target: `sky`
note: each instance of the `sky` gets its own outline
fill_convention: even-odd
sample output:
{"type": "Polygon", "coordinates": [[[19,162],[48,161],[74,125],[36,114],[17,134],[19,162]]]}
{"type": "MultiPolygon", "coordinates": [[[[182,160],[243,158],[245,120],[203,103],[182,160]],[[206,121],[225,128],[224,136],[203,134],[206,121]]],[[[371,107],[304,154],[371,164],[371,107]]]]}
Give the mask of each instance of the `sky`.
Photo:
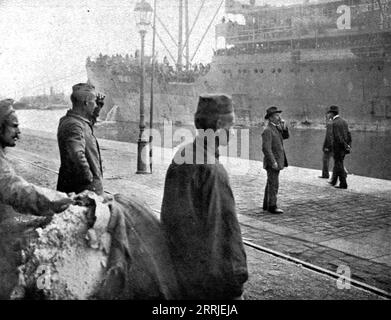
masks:
{"type": "MultiPolygon", "coordinates": [[[[72,84],[87,81],[85,65],[87,57],[97,57],[99,53],[111,55],[116,54],[133,54],[140,46],[140,38],[137,30],[133,11],[137,0],[0,0],[0,65],[1,69],[0,88],[0,97],[10,97],[18,100],[21,96],[48,93],[51,86],[58,92],[70,93],[72,84]]],[[[191,36],[190,45],[190,55],[191,57],[217,11],[217,14],[203,42],[192,62],[210,62],[215,44],[214,26],[225,15],[224,3],[218,11],[221,0],[205,0],[205,4],[191,36]]],[[[157,16],[161,19],[177,42],[178,36],[178,0],[157,0],[157,16]]],[[[177,48],[159,22],[156,29],[174,56],[177,56],[177,48]]],[[[189,0],[189,19],[191,28],[202,1],[189,0]]],[[[267,3],[276,5],[303,2],[299,0],[256,0],[257,4],[267,3]]],[[[160,41],[156,38],[156,51],[160,61],[165,55],[169,56],[160,41]]],[[[152,29],[146,35],[146,54],[151,54],[152,40],[152,29]]],[[[250,0],[236,0],[248,4],[250,0]]],[[[152,6],[154,0],[147,0],[152,6]]]]}

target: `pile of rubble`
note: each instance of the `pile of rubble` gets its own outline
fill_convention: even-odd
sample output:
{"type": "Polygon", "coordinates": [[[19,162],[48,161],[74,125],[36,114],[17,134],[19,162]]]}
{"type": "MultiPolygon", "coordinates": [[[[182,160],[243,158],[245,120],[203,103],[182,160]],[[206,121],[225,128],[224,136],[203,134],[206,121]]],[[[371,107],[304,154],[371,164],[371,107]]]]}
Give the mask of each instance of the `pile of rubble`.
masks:
{"type": "MultiPolygon", "coordinates": [[[[180,292],[164,233],[158,220],[147,205],[134,197],[130,198],[117,194],[111,199],[104,202],[102,198],[92,193],[88,192],[74,197],[76,205],[70,206],[65,212],[55,215],[41,227],[34,226],[29,229],[29,236],[25,236],[26,229],[18,234],[10,232],[7,238],[13,241],[0,247],[11,259],[5,257],[0,264],[0,284],[7,283],[7,290],[0,290],[0,298],[6,291],[6,298],[15,299],[75,300],[98,299],[132,299],[137,300],[176,299],[180,297],[180,292]],[[18,237],[23,240],[17,249],[12,243],[18,237]],[[19,258],[14,258],[17,251],[19,258]],[[8,260],[13,263],[3,263],[8,260]]],[[[6,239],[0,231],[0,244],[2,238],[6,239]]],[[[43,217],[32,217],[39,220],[43,217]]]]}
{"type": "Polygon", "coordinates": [[[37,228],[38,237],[30,241],[27,246],[21,251],[22,263],[18,268],[18,283],[11,295],[11,299],[91,299],[99,288],[105,272],[110,244],[110,236],[106,231],[110,216],[109,207],[101,202],[97,202],[96,208],[77,206],[72,206],[63,213],[55,215],[50,223],[44,228],[37,228]],[[91,223],[91,213],[95,222],[91,223]],[[94,228],[89,228],[92,224],[94,228]]]}

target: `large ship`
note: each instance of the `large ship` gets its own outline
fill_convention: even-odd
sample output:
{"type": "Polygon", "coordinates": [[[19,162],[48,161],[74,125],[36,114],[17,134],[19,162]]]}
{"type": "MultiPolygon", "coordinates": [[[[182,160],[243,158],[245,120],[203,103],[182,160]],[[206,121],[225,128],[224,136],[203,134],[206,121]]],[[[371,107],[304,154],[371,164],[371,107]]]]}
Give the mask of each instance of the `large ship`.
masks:
{"type": "MultiPolygon", "coordinates": [[[[391,0],[365,0],[305,1],[299,4],[278,6],[270,5],[257,5],[255,0],[241,1],[225,0],[225,17],[215,27],[216,43],[221,46],[215,50],[210,66],[181,66],[182,54],[175,69],[164,63],[159,63],[155,69],[155,79],[153,87],[154,105],[153,122],[162,123],[165,119],[182,124],[192,123],[199,94],[214,92],[228,93],[233,97],[238,125],[253,126],[264,124],[265,110],[273,104],[284,110],[284,117],[293,125],[316,126],[325,122],[325,112],[332,103],[341,107],[343,116],[348,119],[353,129],[378,130],[391,129],[391,0]],[[242,18],[241,22],[231,19],[238,16],[242,18]]],[[[137,122],[139,118],[140,67],[138,58],[129,56],[100,56],[94,59],[87,58],[87,70],[89,81],[108,96],[107,109],[115,106],[119,120],[137,122]]],[[[150,92],[150,77],[147,77],[145,106],[149,106],[150,92]]],[[[146,64],[147,76],[152,70],[148,60],[146,64]]],[[[146,119],[149,119],[148,111],[146,107],[146,119]]]]}

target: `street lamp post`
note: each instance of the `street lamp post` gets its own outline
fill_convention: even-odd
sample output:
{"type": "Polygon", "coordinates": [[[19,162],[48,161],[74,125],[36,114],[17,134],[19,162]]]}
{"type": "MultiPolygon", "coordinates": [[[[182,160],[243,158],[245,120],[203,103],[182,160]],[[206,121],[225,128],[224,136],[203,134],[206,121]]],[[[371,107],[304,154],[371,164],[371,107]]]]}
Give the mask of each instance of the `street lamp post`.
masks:
{"type": "Polygon", "coordinates": [[[149,3],[144,0],[142,0],[136,4],[134,11],[136,22],[141,38],[141,56],[140,58],[141,62],[140,97],[140,117],[139,130],[140,128],[138,143],[137,168],[137,174],[145,174],[149,173],[147,170],[147,163],[148,155],[147,148],[148,142],[143,136],[145,128],[144,101],[144,87],[145,75],[144,58],[145,36],[148,28],[151,22],[151,18],[153,10],[149,3]]]}
{"type": "Polygon", "coordinates": [[[153,130],[152,132],[153,126],[153,120],[154,98],[154,82],[155,64],[156,66],[155,59],[155,53],[156,31],[156,14],[157,0],[154,0],[154,5],[153,12],[154,10],[153,19],[153,26],[152,24],[153,29],[152,50],[152,68],[151,77],[150,98],[150,130],[149,149],[150,147],[149,154],[149,158],[150,172],[152,175],[153,169],[153,130]]]}

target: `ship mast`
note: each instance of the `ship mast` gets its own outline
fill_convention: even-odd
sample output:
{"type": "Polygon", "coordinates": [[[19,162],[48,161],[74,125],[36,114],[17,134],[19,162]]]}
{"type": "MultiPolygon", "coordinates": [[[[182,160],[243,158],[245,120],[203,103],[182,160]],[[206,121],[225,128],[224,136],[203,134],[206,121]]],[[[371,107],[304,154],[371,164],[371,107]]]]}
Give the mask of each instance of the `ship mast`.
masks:
{"type": "Polygon", "coordinates": [[[189,70],[191,64],[211,26],[224,2],[224,0],[221,0],[220,4],[197,46],[192,56],[190,58],[190,37],[195,26],[206,1],[207,0],[202,0],[202,4],[199,8],[195,18],[190,29],[189,28],[189,9],[188,0],[179,0],[179,20],[178,37],[178,41],[176,41],[162,20],[157,15],[156,17],[158,22],[162,25],[164,29],[167,33],[169,37],[174,43],[177,47],[177,57],[174,57],[157,30],[155,28],[156,35],[176,65],[178,71],[182,71],[183,65],[183,58],[187,59],[186,60],[186,70],[189,70]],[[183,19],[185,15],[185,42],[183,42],[183,19]]]}
{"type": "Polygon", "coordinates": [[[378,6],[379,4],[380,13],[381,25],[381,29],[385,28],[384,27],[384,24],[385,16],[383,11],[382,4],[380,0],[377,0],[378,6]]]}
{"type": "Polygon", "coordinates": [[[185,43],[186,49],[186,71],[190,70],[189,69],[189,62],[190,64],[189,57],[189,36],[190,38],[189,31],[189,15],[188,0],[185,0],[185,31],[186,39],[185,43]]]}
{"type": "Polygon", "coordinates": [[[188,0],[179,0],[179,19],[178,42],[178,47],[177,70],[181,72],[184,63],[182,62],[184,49],[185,49],[186,67],[188,71],[190,62],[189,43],[189,39],[190,35],[189,30],[189,13],[188,0]],[[185,44],[183,44],[183,15],[185,22],[185,44]]]}
{"type": "Polygon", "coordinates": [[[183,40],[182,35],[183,37],[183,0],[179,0],[179,24],[178,43],[178,50],[177,67],[177,71],[181,71],[182,69],[182,56],[183,40]]]}

